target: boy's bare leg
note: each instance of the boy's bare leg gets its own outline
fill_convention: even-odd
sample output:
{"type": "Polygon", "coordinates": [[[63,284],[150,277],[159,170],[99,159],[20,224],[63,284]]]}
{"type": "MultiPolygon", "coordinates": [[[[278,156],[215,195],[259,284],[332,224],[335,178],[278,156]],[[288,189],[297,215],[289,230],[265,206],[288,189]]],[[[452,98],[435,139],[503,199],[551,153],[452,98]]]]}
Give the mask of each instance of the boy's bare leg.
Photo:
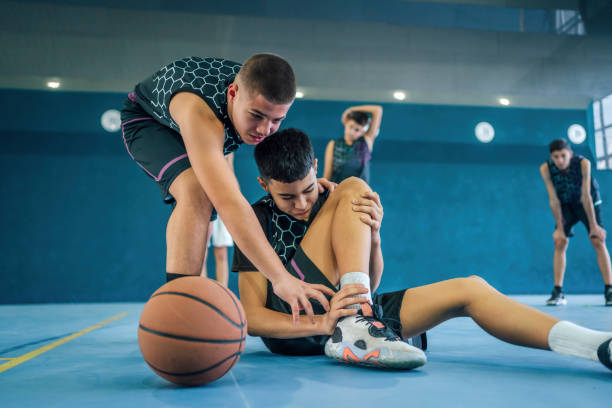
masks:
{"type": "Polygon", "coordinates": [[[216,280],[223,285],[227,287],[228,285],[228,252],[227,247],[213,247],[213,250],[215,261],[216,280]]]}
{"type": "Polygon", "coordinates": [[[202,264],[200,276],[207,277],[207,259],[209,251],[208,250],[208,243],[210,242],[213,228],[213,221],[210,221],[208,227],[207,236],[205,244],[204,253],[204,258],[202,264]]]}
{"type": "Polygon", "coordinates": [[[561,321],[540,311],[515,301],[497,291],[481,278],[473,276],[468,278],[453,279],[406,290],[404,294],[400,311],[400,319],[403,327],[402,335],[406,337],[419,333],[453,317],[469,316],[488,333],[504,341],[517,345],[554,351],[559,354],[570,355],[600,362],[612,371],[612,332],[605,332],[588,329],[566,321],[561,321]]]}
{"type": "MultiPolygon", "coordinates": [[[[308,230],[301,244],[302,249],[315,266],[335,285],[356,282],[345,282],[345,277],[356,277],[369,289],[369,267],[371,244],[371,227],[362,221],[363,214],[353,211],[352,200],[358,199],[367,191],[371,191],[365,182],[356,178],[351,178],[342,182],[329,197],[308,230]]],[[[329,357],[346,362],[401,369],[413,369],[426,363],[426,357],[423,351],[402,341],[374,315],[367,302],[361,304],[361,314],[347,316],[339,319],[333,334],[325,343],[325,354],[329,357]]]]}
{"type": "Polygon", "coordinates": [[[184,275],[200,275],[203,263],[209,222],[212,211],[212,204],[201,187],[192,169],[187,169],[176,178],[170,187],[170,192],[176,200],[176,205],[169,219],[166,232],[167,255],[166,260],[166,270],[167,274],[184,275]]]}
{"type": "Polygon", "coordinates": [[[610,256],[606,245],[606,241],[604,241],[598,238],[590,238],[597,255],[597,260],[600,271],[605,285],[612,285],[612,276],[610,256]]]}
{"type": "Polygon", "coordinates": [[[566,253],[569,241],[567,237],[563,239],[557,240],[554,242],[555,246],[553,260],[554,284],[556,286],[563,287],[565,268],[566,270],[566,253]]]}
{"type": "Polygon", "coordinates": [[[342,182],[329,197],[313,221],[301,243],[301,247],[310,259],[334,285],[338,284],[341,276],[349,272],[360,271],[368,274],[371,243],[371,228],[359,219],[363,215],[352,210],[352,199],[361,198],[361,194],[367,191],[371,191],[367,184],[360,179],[351,178],[342,182]]]}
{"type": "Polygon", "coordinates": [[[548,336],[550,330],[559,320],[540,311],[515,301],[499,292],[478,276],[448,280],[406,290],[400,311],[400,318],[403,328],[403,337],[409,337],[429,329],[449,319],[456,317],[470,317],[482,328],[490,334],[502,340],[513,344],[542,349],[549,349],[548,336]]]}

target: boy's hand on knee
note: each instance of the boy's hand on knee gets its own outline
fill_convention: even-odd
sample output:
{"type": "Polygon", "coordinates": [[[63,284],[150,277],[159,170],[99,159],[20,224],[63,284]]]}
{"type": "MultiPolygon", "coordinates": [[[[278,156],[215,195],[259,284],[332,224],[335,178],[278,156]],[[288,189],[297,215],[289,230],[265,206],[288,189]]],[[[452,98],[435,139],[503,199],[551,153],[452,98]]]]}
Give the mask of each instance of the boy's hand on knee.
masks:
{"type": "Polygon", "coordinates": [[[379,236],[382,220],[384,215],[384,211],[379,196],[376,192],[369,191],[362,194],[362,198],[353,200],[352,202],[354,211],[364,213],[360,218],[363,222],[372,228],[372,237],[379,236]]]}
{"type": "Polygon", "coordinates": [[[319,193],[323,193],[325,189],[329,190],[330,193],[334,191],[338,184],[335,183],[330,181],[325,178],[321,178],[317,179],[319,193]]]}
{"type": "Polygon", "coordinates": [[[327,312],[330,308],[329,302],[324,294],[328,294],[330,296],[334,295],[333,290],[323,285],[317,284],[310,284],[302,281],[288,274],[281,280],[273,283],[273,287],[274,293],[290,305],[292,313],[294,324],[299,324],[299,316],[300,310],[304,310],[314,325],[315,323],[314,312],[309,299],[316,299],[327,312]]]}
{"type": "Polygon", "coordinates": [[[603,241],[605,241],[607,233],[605,229],[598,225],[596,225],[591,229],[590,238],[598,238],[603,241]]]}
{"type": "Polygon", "coordinates": [[[323,323],[323,331],[325,334],[332,335],[339,319],[343,317],[353,315],[357,313],[359,309],[347,309],[348,306],[367,302],[368,301],[366,297],[356,297],[359,295],[367,294],[368,290],[366,287],[360,284],[346,284],[330,299],[330,310],[326,314],[323,323]]]}

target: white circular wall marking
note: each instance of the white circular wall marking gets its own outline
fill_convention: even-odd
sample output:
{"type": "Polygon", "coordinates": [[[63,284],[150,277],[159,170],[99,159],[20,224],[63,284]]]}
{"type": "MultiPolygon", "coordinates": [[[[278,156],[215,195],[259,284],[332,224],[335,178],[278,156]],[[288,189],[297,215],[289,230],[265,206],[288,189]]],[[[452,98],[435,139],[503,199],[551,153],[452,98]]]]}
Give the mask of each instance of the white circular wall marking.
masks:
{"type": "Polygon", "coordinates": [[[121,120],[119,111],[115,109],[109,109],[102,114],[101,119],[101,124],[104,129],[109,132],[115,132],[119,130],[121,126],[121,120]]]}
{"type": "Polygon", "coordinates": [[[584,142],[586,139],[586,131],[584,127],[579,124],[572,124],[568,129],[567,134],[568,132],[568,137],[572,143],[576,144],[580,144],[584,142]]]}
{"type": "Polygon", "coordinates": [[[476,137],[480,142],[487,143],[491,142],[495,136],[495,132],[493,127],[490,123],[486,122],[481,122],[476,125],[475,129],[475,133],[476,137]]]}

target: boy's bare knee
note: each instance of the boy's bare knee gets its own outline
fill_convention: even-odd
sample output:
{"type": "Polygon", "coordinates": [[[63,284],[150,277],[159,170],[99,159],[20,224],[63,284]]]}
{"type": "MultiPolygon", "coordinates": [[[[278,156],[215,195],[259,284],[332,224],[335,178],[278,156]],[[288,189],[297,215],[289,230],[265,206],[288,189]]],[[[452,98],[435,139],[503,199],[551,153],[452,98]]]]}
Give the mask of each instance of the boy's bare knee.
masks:
{"type": "Polygon", "coordinates": [[[371,189],[367,183],[363,180],[357,177],[349,177],[341,182],[333,194],[337,194],[349,196],[353,198],[362,194],[367,191],[371,191],[371,189]]]}
{"type": "Polygon", "coordinates": [[[568,238],[559,238],[561,239],[556,239],[554,240],[555,248],[559,250],[565,250],[567,247],[569,242],[568,238]]]}
{"type": "Polygon", "coordinates": [[[178,206],[192,209],[195,217],[210,215],[212,208],[212,204],[202,188],[192,169],[187,169],[178,176],[173,182],[170,187],[170,192],[176,201],[178,206]]]}
{"type": "Polygon", "coordinates": [[[590,240],[592,244],[595,249],[603,249],[603,248],[605,245],[605,241],[598,237],[590,237],[590,240]]]}
{"type": "Polygon", "coordinates": [[[488,282],[483,278],[477,275],[472,275],[466,278],[469,279],[477,281],[482,284],[487,284],[488,286],[488,282]]]}
{"type": "Polygon", "coordinates": [[[466,291],[471,292],[476,292],[481,291],[484,289],[488,290],[492,287],[485,279],[476,275],[472,275],[466,278],[458,278],[462,281],[461,283],[466,291]]]}

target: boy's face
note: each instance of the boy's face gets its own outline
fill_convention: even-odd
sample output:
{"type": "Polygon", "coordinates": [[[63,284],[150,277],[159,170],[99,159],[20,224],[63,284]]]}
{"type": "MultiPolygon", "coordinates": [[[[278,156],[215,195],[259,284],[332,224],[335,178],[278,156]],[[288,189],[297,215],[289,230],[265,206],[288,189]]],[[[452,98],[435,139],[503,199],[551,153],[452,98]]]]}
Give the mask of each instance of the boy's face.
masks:
{"type": "Polygon", "coordinates": [[[259,176],[258,181],[264,190],[270,193],[277,207],[283,212],[299,220],[307,220],[310,215],[311,209],[318,199],[319,193],[316,175],[316,160],[315,165],[303,179],[295,181],[291,183],[285,183],[272,179],[266,182],[259,176]]]}
{"type": "Polygon", "coordinates": [[[555,165],[561,170],[565,170],[569,166],[570,160],[573,155],[573,151],[568,149],[563,149],[559,150],[552,151],[550,156],[555,165]]]}
{"type": "Polygon", "coordinates": [[[365,130],[366,130],[364,126],[359,124],[350,118],[345,125],[345,129],[344,133],[345,139],[350,141],[354,141],[358,139],[365,134],[365,130]]]}
{"type": "Polygon", "coordinates": [[[245,143],[251,145],[256,145],[266,137],[276,132],[284,119],[292,103],[284,104],[275,104],[269,101],[260,94],[252,95],[242,86],[235,82],[228,87],[228,113],[233,124],[238,133],[245,143]]]}

